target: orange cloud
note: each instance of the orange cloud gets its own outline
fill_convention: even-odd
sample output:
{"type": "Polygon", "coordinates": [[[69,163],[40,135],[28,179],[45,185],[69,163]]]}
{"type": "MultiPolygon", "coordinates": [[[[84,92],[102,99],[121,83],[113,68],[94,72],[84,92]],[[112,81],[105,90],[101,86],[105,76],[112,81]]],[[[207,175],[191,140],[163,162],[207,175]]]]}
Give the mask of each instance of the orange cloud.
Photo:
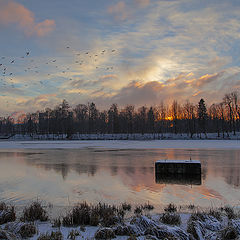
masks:
{"type": "Polygon", "coordinates": [[[34,13],[29,10],[22,5],[18,3],[12,1],[4,4],[0,4],[0,24],[7,25],[12,24],[16,24],[27,36],[31,36],[36,35],[40,37],[44,36],[50,32],[55,28],[55,22],[56,21],[47,19],[42,22],[38,23],[35,22],[35,20],[34,13]]]}
{"type": "Polygon", "coordinates": [[[218,80],[222,75],[223,77],[224,72],[218,72],[220,73],[211,74],[207,74],[202,76],[197,80],[196,85],[198,87],[212,82],[218,80]]]}

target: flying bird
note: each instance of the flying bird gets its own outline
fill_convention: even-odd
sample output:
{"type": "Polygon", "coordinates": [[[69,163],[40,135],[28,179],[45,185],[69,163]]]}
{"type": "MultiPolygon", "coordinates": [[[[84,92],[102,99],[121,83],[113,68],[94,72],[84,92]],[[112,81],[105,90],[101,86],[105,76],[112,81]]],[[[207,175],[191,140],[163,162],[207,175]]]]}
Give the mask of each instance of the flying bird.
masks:
{"type": "Polygon", "coordinates": [[[28,56],[30,53],[31,52],[26,52],[26,56],[28,56]]]}
{"type": "Polygon", "coordinates": [[[16,60],[12,60],[11,63],[14,63],[15,61],[16,60]]]}

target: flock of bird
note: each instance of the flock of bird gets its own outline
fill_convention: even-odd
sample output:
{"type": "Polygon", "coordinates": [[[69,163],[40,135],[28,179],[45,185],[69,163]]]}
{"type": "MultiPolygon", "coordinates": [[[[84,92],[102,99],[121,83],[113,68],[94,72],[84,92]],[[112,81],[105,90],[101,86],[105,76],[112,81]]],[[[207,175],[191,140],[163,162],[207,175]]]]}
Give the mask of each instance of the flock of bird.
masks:
{"type": "MultiPolygon", "coordinates": [[[[34,75],[39,74],[43,74],[49,76],[61,73],[62,74],[66,74],[67,72],[71,72],[71,67],[66,67],[65,64],[61,64],[61,60],[55,59],[48,59],[47,61],[41,62],[32,58],[31,57],[31,51],[26,51],[24,55],[20,57],[12,58],[6,57],[4,56],[0,57],[0,77],[1,75],[0,83],[0,87],[6,90],[11,88],[13,89],[19,87],[14,81],[13,78],[18,76],[27,74],[34,79],[34,75]],[[17,73],[14,72],[14,69],[17,70],[17,73]],[[48,70],[48,72],[45,71],[48,70]]],[[[103,50],[97,53],[83,52],[81,53],[72,51],[69,53],[73,53],[72,60],[70,64],[71,66],[75,65],[79,66],[83,66],[85,64],[92,64],[97,70],[108,71],[113,71],[114,67],[112,66],[102,66],[98,65],[98,62],[103,55],[116,53],[115,48],[110,50],[103,50]]],[[[45,83],[42,79],[37,82],[32,81],[31,83],[35,85],[40,85],[44,86],[45,83]]],[[[20,86],[28,87],[30,85],[26,83],[20,86]]],[[[67,51],[70,51],[72,49],[68,46],[66,46],[67,51]]],[[[47,79],[46,76],[42,78],[47,79]]],[[[74,79],[69,78],[70,81],[74,79]]],[[[2,97],[6,95],[1,94],[2,97]]]]}

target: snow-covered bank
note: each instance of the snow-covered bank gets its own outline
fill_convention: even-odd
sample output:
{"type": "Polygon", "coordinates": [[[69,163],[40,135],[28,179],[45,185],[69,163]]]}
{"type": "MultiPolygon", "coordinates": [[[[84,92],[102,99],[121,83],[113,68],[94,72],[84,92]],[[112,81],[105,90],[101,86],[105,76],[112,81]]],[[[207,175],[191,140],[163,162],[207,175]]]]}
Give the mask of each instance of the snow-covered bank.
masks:
{"type": "MultiPolygon", "coordinates": [[[[153,133],[155,134],[150,133],[140,134],[141,133],[125,134],[83,134],[75,133],[70,136],[66,134],[15,134],[7,136],[2,136],[2,139],[16,140],[20,141],[33,140],[200,140],[204,139],[213,140],[240,140],[240,132],[236,132],[235,136],[232,132],[227,134],[221,134],[215,133],[199,134],[195,134],[191,137],[189,134],[183,133],[179,134],[169,133],[153,133]]],[[[1,135],[0,138],[1,140],[1,135]]]]}
{"type": "Polygon", "coordinates": [[[44,140],[40,141],[17,141],[5,140],[0,142],[0,149],[84,149],[88,148],[107,149],[240,149],[240,140],[155,140],[147,141],[111,140],[104,140],[106,141],[98,140],[63,140],[55,141],[51,140],[47,141],[44,140]]]}
{"type": "Polygon", "coordinates": [[[92,240],[97,239],[135,240],[155,240],[159,239],[184,240],[202,240],[239,239],[240,233],[240,219],[238,210],[230,207],[226,207],[219,209],[210,209],[206,211],[199,211],[193,206],[189,206],[189,213],[184,213],[178,212],[176,205],[170,204],[165,208],[163,213],[150,215],[150,208],[145,212],[135,210],[129,218],[124,215],[131,210],[123,207],[117,208],[115,206],[103,205],[98,208],[94,205],[91,209],[85,202],[73,208],[69,220],[63,220],[67,217],[60,217],[56,220],[49,220],[47,219],[40,221],[41,216],[38,214],[42,212],[47,213],[43,210],[39,211],[39,208],[28,212],[28,217],[31,217],[31,221],[28,219],[16,219],[8,218],[6,213],[9,211],[9,208],[0,209],[0,239],[10,240],[15,239],[49,240],[80,239],[92,240]]]}

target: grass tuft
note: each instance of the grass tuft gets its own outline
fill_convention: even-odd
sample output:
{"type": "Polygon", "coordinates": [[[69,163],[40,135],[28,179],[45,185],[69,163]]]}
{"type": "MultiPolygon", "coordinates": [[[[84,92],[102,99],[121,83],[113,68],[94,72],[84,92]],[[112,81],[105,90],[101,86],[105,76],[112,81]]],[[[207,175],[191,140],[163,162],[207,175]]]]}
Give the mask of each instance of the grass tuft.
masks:
{"type": "Polygon", "coordinates": [[[67,238],[73,240],[75,240],[77,236],[81,236],[80,235],[79,231],[72,229],[69,233],[67,238]]]}
{"type": "Polygon", "coordinates": [[[79,204],[72,209],[67,215],[63,217],[63,221],[62,222],[64,226],[72,226],[87,225],[96,226],[100,223],[104,226],[109,227],[107,226],[111,226],[115,224],[119,221],[119,214],[118,216],[119,209],[118,209],[114,206],[109,205],[100,203],[94,206],[90,205],[85,202],[79,204]]]}
{"type": "Polygon", "coordinates": [[[229,225],[222,230],[220,236],[221,234],[221,239],[224,240],[237,239],[238,235],[239,237],[238,232],[233,226],[229,225]]]}
{"type": "Polygon", "coordinates": [[[180,225],[181,223],[181,219],[179,214],[174,212],[165,212],[165,214],[164,212],[160,218],[160,221],[165,224],[172,225],[180,225]]]}
{"type": "Polygon", "coordinates": [[[134,214],[138,215],[137,216],[142,214],[142,207],[141,206],[137,206],[134,210],[134,214]]]}
{"type": "Polygon", "coordinates": [[[165,208],[164,209],[165,212],[171,212],[169,213],[176,212],[177,211],[177,207],[172,203],[171,203],[165,208]]]}
{"type": "Polygon", "coordinates": [[[229,206],[225,206],[224,209],[225,213],[226,212],[228,219],[235,219],[237,216],[237,214],[235,213],[233,208],[229,206]]]}
{"type": "Polygon", "coordinates": [[[207,214],[208,215],[212,216],[218,220],[220,221],[222,218],[222,214],[219,210],[215,209],[217,210],[212,209],[211,208],[207,214]]]}
{"type": "Polygon", "coordinates": [[[54,232],[52,231],[49,235],[49,233],[42,234],[39,236],[37,240],[63,240],[63,236],[61,232],[60,231],[54,232]]]}
{"type": "Polygon", "coordinates": [[[23,216],[21,217],[21,221],[34,221],[38,220],[43,221],[47,221],[48,219],[47,213],[46,212],[43,208],[40,202],[34,202],[28,207],[26,207],[23,211],[23,216]]]}
{"type": "Polygon", "coordinates": [[[1,202],[0,205],[0,225],[4,224],[8,222],[12,222],[16,220],[16,215],[15,208],[12,206],[8,206],[3,202],[1,202]]]}
{"type": "Polygon", "coordinates": [[[61,218],[59,217],[54,219],[53,218],[52,227],[55,228],[60,228],[61,226],[61,218]]]}
{"type": "Polygon", "coordinates": [[[102,228],[104,229],[99,229],[95,234],[95,239],[111,239],[116,237],[116,236],[111,228],[102,228]]]}
{"type": "Polygon", "coordinates": [[[125,202],[126,203],[123,203],[121,204],[121,208],[125,211],[131,211],[132,206],[130,205],[132,204],[129,204],[125,202]]]}
{"type": "Polygon", "coordinates": [[[20,234],[22,238],[28,238],[32,237],[36,234],[37,230],[36,232],[36,227],[32,224],[25,224],[23,225],[22,225],[19,231],[19,235],[20,234]]]}

